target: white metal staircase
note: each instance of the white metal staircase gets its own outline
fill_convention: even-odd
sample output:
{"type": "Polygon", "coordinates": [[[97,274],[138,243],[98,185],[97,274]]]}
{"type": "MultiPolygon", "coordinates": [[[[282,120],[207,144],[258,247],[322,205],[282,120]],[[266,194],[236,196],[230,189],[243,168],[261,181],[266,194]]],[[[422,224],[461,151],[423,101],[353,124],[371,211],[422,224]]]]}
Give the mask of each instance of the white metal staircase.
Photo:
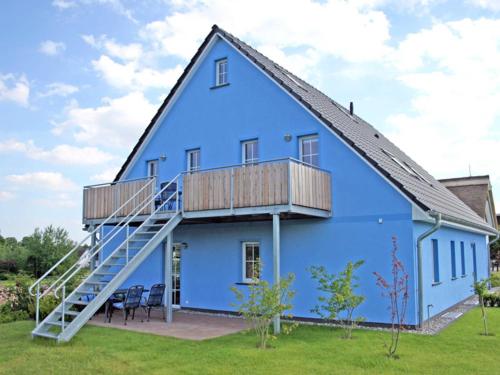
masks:
{"type": "Polygon", "coordinates": [[[30,293],[36,297],[36,327],[32,332],[32,336],[38,336],[68,342],[108,299],[127,279],[150,254],[154,251],[182,220],[182,212],[179,207],[180,202],[178,189],[165,199],[161,199],[174,182],[178,188],[179,176],[175,177],[172,181],[155,194],[150,195],[134,206],[130,214],[122,219],[111,230],[89,249],[90,257],[94,258],[120,233],[125,233],[125,240],[118,245],[70,294],[66,293],[67,284],[85,267],[79,260],[68,268],[51,285],[44,289],[41,283],[63,266],[65,261],[73,254],[94,234],[101,233],[101,229],[122,209],[133,202],[143,189],[150,189],[156,183],[154,178],[105,220],[30,287],[30,293]],[[50,293],[61,296],[61,302],[43,321],[39,323],[39,300],[50,293]],[[133,232],[129,234],[129,225],[149,205],[153,205],[152,213],[133,232]],[[158,214],[170,211],[173,215],[168,219],[158,214]],[[165,210],[167,206],[172,206],[175,201],[175,209],[165,210]]]}

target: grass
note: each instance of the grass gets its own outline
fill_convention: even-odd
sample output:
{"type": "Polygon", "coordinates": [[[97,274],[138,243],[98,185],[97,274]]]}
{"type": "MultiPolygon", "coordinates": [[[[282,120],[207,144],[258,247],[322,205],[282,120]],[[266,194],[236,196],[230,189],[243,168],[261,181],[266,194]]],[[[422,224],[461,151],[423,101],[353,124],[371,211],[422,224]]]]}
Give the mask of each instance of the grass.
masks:
{"type": "Polygon", "coordinates": [[[281,336],[272,349],[260,350],[255,347],[256,339],[253,334],[246,332],[200,342],[196,342],[113,329],[87,326],[69,343],[57,344],[41,339],[30,340],[29,334],[34,323],[24,321],[0,325],[0,374],[83,374],[92,373],[121,374],[125,373],[150,374],[261,374],[274,373],[297,374],[455,374],[490,374],[499,373],[500,337],[500,308],[489,308],[488,312],[491,331],[498,335],[485,337],[480,335],[482,326],[479,309],[472,310],[437,336],[426,336],[408,333],[402,337],[398,361],[385,357],[383,343],[388,337],[387,332],[360,330],[355,331],[353,340],[340,339],[340,330],[323,327],[301,326],[288,336],[281,336]]]}

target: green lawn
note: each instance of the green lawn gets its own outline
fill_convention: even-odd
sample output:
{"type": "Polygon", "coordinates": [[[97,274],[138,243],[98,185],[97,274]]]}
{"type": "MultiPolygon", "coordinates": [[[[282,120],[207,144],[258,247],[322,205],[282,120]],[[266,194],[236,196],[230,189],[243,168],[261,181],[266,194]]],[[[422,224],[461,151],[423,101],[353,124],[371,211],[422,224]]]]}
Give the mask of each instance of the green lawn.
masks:
{"type": "Polygon", "coordinates": [[[87,326],[69,343],[58,345],[41,339],[31,340],[29,334],[33,324],[29,322],[18,322],[0,325],[0,374],[121,374],[125,373],[150,374],[235,374],[349,374],[500,374],[500,308],[489,308],[490,329],[498,335],[487,337],[479,335],[481,324],[479,310],[475,309],[454,323],[438,336],[425,336],[406,333],[401,340],[400,360],[391,360],[384,356],[383,341],[388,338],[385,332],[357,330],[352,341],[341,339],[339,330],[322,327],[301,326],[289,336],[283,336],[275,342],[273,349],[261,350],[255,348],[255,337],[249,333],[242,333],[202,342],[195,342],[106,328],[87,326]]]}

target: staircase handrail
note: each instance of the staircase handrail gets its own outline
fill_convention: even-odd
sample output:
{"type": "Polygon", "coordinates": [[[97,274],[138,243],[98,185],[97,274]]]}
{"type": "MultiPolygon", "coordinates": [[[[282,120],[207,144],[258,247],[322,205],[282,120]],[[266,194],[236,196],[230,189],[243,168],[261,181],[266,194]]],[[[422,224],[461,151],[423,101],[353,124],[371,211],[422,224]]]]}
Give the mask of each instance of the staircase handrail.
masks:
{"type": "MultiPolygon", "coordinates": [[[[90,237],[96,233],[116,215],[140,193],[148,187],[151,187],[151,184],[155,182],[155,177],[149,177],[150,181],[147,183],[131,197],[117,209],[97,227],[91,232],[87,234],[83,240],[82,240],[76,245],[38,279],[30,286],[28,291],[31,296],[35,296],[33,289],[39,285],[45,279],[61,264],[71,255],[81,247],[90,237]]],[[[43,295],[46,295],[45,291],[43,295]]]]}

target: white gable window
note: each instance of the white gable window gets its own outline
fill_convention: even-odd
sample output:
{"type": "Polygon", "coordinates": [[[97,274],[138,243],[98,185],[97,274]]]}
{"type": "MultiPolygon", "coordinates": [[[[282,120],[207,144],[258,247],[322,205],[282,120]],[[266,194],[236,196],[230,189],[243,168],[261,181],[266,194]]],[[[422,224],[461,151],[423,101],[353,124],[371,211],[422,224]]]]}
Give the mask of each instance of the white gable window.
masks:
{"type": "Polygon", "coordinates": [[[243,242],[242,245],[242,276],[243,282],[249,283],[259,278],[260,260],[260,242],[243,242]]]}
{"type": "Polygon", "coordinates": [[[190,172],[198,171],[200,168],[200,149],[192,149],[194,150],[189,150],[186,152],[187,166],[187,171],[190,172]]]}
{"type": "Polygon", "coordinates": [[[216,76],[215,78],[216,86],[226,85],[228,82],[228,63],[227,59],[222,59],[217,61],[216,62],[216,76]]]}
{"type": "Polygon", "coordinates": [[[147,176],[149,177],[153,177],[158,175],[158,160],[150,160],[148,161],[147,162],[147,176]]]}
{"type": "Polygon", "coordinates": [[[318,135],[312,135],[310,136],[299,137],[299,157],[302,162],[315,166],[319,166],[318,135]]]}
{"type": "Polygon", "coordinates": [[[258,140],[254,139],[256,140],[251,140],[242,142],[242,163],[244,164],[248,164],[257,163],[259,160],[259,153],[258,140]]]}

